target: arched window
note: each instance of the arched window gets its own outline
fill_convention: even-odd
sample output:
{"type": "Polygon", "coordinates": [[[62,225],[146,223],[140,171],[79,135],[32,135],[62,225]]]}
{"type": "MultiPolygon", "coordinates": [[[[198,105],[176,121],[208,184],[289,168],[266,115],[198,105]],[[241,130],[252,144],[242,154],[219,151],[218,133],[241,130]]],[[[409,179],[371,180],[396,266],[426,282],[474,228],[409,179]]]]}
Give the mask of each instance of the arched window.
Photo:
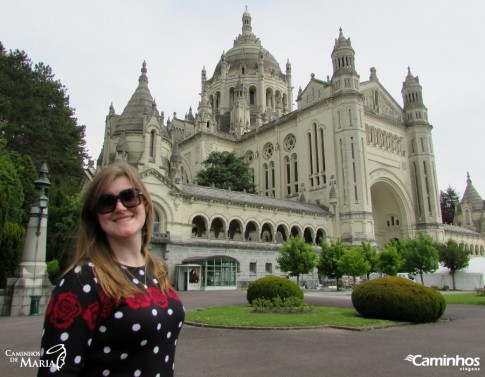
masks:
{"type": "Polygon", "coordinates": [[[153,211],[154,215],[153,229],[153,233],[157,233],[160,232],[160,216],[157,210],[155,210],[153,211]]]}
{"type": "Polygon", "coordinates": [[[271,196],[274,197],[275,197],[275,183],[276,185],[275,178],[275,166],[274,162],[271,162],[270,164],[271,184],[271,196]]]}
{"type": "Polygon", "coordinates": [[[149,157],[151,158],[155,157],[155,132],[153,129],[150,133],[150,138],[149,153],[149,157]]]}
{"type": "Polygon", "coordinates": [[[263,165],[263,169],[264,179],[263,177],[264,185],[264,194],[265,196],[269,196],[269,174],[268,165],[266,164],[263,165]]]}

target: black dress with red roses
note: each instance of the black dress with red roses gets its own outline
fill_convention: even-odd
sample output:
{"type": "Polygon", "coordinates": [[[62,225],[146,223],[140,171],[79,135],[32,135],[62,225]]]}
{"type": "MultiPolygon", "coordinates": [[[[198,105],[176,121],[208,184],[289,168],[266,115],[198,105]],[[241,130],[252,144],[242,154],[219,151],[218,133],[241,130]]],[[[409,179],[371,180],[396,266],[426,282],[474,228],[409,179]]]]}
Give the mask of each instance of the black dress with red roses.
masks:
{"type": "Polygon", "coordinates": [[[144,376],[160,377],[173,376],[175,350],[179,333],[184,321],[185,311],[180,299],[174,291],[161,293],[157,280],[150,276],[145,280],[145,268],[123,267],[135,284],[143,284],[146,280],[147,289],[136,297],[123,299],[116,301],[108,297],[102,290],[96,279],[91,263],[76,267],[63,277],[56,287],[51,297],[46,313],[41,348],[41,362],[43,366],[39,368],[38,376],[144,376]]]}

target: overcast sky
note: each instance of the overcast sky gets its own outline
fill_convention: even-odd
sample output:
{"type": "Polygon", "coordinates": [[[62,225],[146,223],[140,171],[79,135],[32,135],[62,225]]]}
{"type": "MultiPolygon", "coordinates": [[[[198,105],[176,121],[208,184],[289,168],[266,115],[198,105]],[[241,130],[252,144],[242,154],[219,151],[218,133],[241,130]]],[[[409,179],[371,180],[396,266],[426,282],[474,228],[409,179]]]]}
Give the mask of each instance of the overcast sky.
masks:
{"type": "Polygon", "coordinates": [[[443,190],[450,185],[461,195],[465,191],[467,170],[475,187],[485,198],[484,136],[485,118],[479,115],[485,104],[483,92],[485,81],[485,21],[485,0],[409,0],[405,1],[377,0],[303,1],[269,0],[221,1],[107,0],[0,0],[0,40],[7,50],[24,50],[34,63],[43,62],[51,67],[56,77],[65,86],[79,124],[85,124],[88,153],[94,158],[98,157],[102,145],[105,118],[112,102],[117,114],[121,113],[137,86],[143,60],[147,63],[150,92],[167,118],[175,113],[182,119],[191,105],[196,113],[199,100],[201,71],[204,65],[210,78],[223,51],[232,49],[234,39],[241,33],[242,17],[246,4],[251,15],[253,31],[284,70],[287,59],[291,61],[295,100],[300,86],[304,89],[312,74],[323,80],[332,75],[331,52],[341,26],[345,37],[350,37],[355,51],[357,71],[364,82],[368,79],[370,67],[375,67],[380,81],[402,107],[401,89],[409,66],[413,74],[419,77],[432,128],[439,188],[443,190]]]}

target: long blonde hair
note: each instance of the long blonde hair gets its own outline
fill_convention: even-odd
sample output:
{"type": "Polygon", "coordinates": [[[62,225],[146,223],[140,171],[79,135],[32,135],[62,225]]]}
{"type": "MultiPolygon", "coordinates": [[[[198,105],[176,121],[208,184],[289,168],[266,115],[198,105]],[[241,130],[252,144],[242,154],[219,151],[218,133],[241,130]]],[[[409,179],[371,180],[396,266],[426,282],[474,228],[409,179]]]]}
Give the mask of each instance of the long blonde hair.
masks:
{"type": "Polygon", "coordinates": [[[108,185],[116,178],[125,177],[137,188],[141,191],[146,215],[145,223],[142,229],[142,252],[145,258],[147,271],[152,271],[154,277],[158,280],[161,291],[165,292],[172,289],[168,277],[168,270],[165,263],[152,255],[147,249],[152,237],[152,231],[154,219],[153,206],[150,196],[137,170],[124,161],[117,161],[96,173],[92,181],[87,186],[82,194],[83,204],[74,260],[71,267],[88,262],[92,262],[94,266],[94,271],[100,285],[107,295],[117,300],[124,297],[132,297],[140,293],[140,289],[133,285],[123,272],[118,264],[110,247],[105,233],[100,226],[96,209],[96,204],[108,185]]]}

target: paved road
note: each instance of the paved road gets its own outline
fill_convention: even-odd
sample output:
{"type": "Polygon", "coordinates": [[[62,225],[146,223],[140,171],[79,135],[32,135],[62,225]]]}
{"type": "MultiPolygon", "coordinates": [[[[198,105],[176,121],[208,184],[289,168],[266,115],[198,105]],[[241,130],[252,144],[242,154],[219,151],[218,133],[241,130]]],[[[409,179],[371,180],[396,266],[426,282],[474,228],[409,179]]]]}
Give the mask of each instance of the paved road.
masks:
{"type": "MultiPolygon", "coordinates": [[[[482,376],[485,369],[485,306],[449,305],[443,320],[436,323],[362,332],[330,329],[315,330],[271,331],[214,329],[184,326],[178,342],[175,373],[176,377],[213,377],[217,376],[238,377],[270,377],[371,376],[375,377],[386,376],[482,376]],[[428,357],[442,358],[447,357],[480,358],[480,371],[464,371],[455,366],[416,366],[404,359],[409,355],[423,355],[417,359],[420,363],[428,357]]],[[[19,363],[11,362],[5,354],[5,350],[24,351],[37,351],[42,327],[42,317],[0,317],[0,377],[35,377],[35,368],[20,367],[19,363]]],[[[220,291],[216,292],[179,292],[187,310],[195,310],[209,306],[245,303],[245,291],[220,291]]],[[[312,304],[345,307],[351,307],[349,293],[326,293],[310,291],[306,293],[306,300],[312,304]]]]}

